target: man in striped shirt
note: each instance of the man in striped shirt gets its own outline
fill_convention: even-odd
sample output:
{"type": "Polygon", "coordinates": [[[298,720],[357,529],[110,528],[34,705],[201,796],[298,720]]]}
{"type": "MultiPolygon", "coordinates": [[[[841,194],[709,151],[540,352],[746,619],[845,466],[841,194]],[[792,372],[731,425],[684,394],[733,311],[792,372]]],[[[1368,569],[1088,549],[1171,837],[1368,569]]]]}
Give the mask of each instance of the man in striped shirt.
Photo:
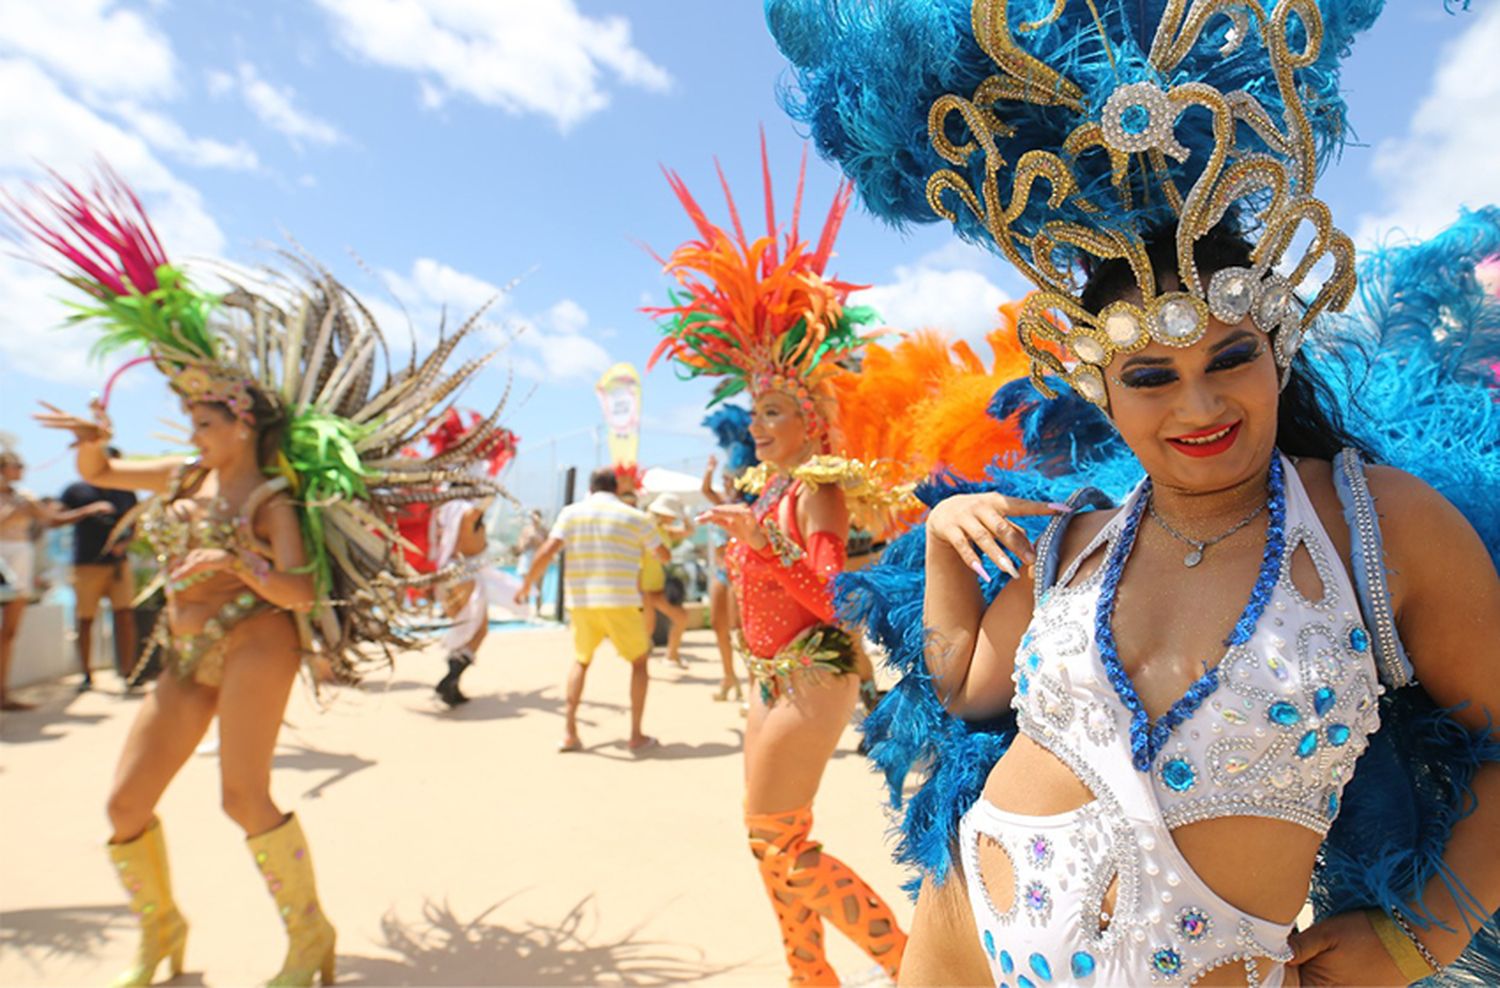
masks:
{"type": "Polygon", "coordinates": [[[583,501],[564,507],[530,567],[515,601],[523,603],[559,551],[567,549],[565,580],[577,661],[570,669],[567,682],[565,736],[558,749],[565,752],[582,750],[575,720],[588,667],[599,644],[607,637],[620,655],[631,663],[631,733],[627,748],[636,753],[656,745],[656,740],[642,733],[641,726],[649,677],[647,666],[650,644],[644,628],[639,580],[643,554],[649,551],[665,562],[671,557],[647,514],[622,502],[617,495],[617,477],[612,467],[596,469],[590,477],[590,495],[583,501]]]}

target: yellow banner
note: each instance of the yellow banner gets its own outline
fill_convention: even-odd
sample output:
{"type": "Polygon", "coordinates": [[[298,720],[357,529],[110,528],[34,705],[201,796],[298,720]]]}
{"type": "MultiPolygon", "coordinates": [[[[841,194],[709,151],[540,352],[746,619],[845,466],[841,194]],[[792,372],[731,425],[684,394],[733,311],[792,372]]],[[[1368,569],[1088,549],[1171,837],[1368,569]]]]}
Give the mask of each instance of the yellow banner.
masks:
{"type": "Polygon", "coordinates": [[[634,366],[628,363],[619,363],[610,368],[601,376],[596,387],[606,425],[611,462],[616,466],[637,462],[642,401],[642,385],[640,376],[634,366]]]}

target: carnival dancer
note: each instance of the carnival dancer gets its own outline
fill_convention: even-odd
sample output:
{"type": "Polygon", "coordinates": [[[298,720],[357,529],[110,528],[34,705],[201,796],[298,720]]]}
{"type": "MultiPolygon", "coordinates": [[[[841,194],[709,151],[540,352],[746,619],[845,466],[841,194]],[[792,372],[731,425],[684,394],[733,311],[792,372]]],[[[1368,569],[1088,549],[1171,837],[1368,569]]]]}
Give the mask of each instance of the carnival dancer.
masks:
{"type": "MultiPolygon", "coordinates": [[[[439,697],[451,708],[470,700],[460,689],[461,674],[474,663],[479,647],[488,634],[490,609],[496,606],[525,618],[525,610],[512,602],[521,582],[497,569],[487,557],[488,541],[483,518],[492,498],[477,500],[457,498],[446,501],[431,512],[424,542],[431,569],[450,569],[455,562],[463,562],[454,580],[436,588],[442,609],[452,624],[439,643],[447,653],[447,673],[434,688],[439,697]]],[[[510,430],[495,427],[488,438],[470,444],[471,470],[495,479],[516,455],[518,439],[510,430]]],[[[479,412],[450,408],[426,439],[432,456],[441,456],[465,442],[483,422],[479,412]]]]}
{"type": "MultiPolygon", "coordinates": [[[[746,469],[759,463],[749,431],[750,411],[738,405],[723,404],[709,413],[701,423],[715,434],[716,442],[725,455],[725,467],[721,476],[717,458],[710,455],[700,487],[703,498],[713,506],[744,501],[745,495],[737,489],[736,482],[746,469]]],[[[728,537],[720,526],[709,526],[706,530],[709,536],[711,571],[709,590],[710,621],[721,660],[722,678],[713,698],[717,701],[731,700],[741,703],[744,711],[744,696],[734,659],[733,632],[738,628],[739,618],[728,571],[728,537]]]]}
{"type": "Polygon", "coordinates": [[[766,164],[768,234],[752,243],[712,224],[675,173],[668,178],[701,237],[674,250],[666,265],[685,294],[663,310],[665,337],[651,359],[673,358],[685,376],[722,376],[713,401],[747,390],[753,402],[750,432],[762,465],[748,472],[743,484],[759,495],[753,507],[740,503],[715,505],[698,520],[723,527],[733,539],[728,554],[753,686],[745,742],[745,818],[749,842],[778,922],[792,985],[839,984],[825,956],[823,922],[832,922],[893,977],[899,969],[906,939],[888,905],[857,874],[811,839],[813,797],[858,697],[851,636],[834,621],[828,581],[842,569],[851,519],[845,485],[869,496],[880,486],[856,464],[830,456],[836,420],[829,380],[863,343],[857,328],[871,313],[844,305],[852,285],[823,277],[850,192],[841,185],[816,245],[803,242],[798,228],[801,185],[788,232],[777,229],[766,164]]]}
{"type": "MultiPolygon", "coordinates": [[[[1380,3],[1284,0],[1272,6],[931,0],[835,9],[819,0],[769,0],[768,22],[799,76],[789,103],[878,214],[897,223],[942,217],[1004,255],[1040,288],[1022,307],[1018,332],[1043,395],[1065,385],[1104,412],[1145,475],[1118,508],[1092,489],[1059,504],[989,493],[956,493],[937,503],[925,524],[923,607],[885,630],[890,646],[914,656],[886,724],[909,755],[925,733],[934,774],[907,816],[907,849],[928,865],[907,963],[911,983],[1408,984],[1461,959],[1444,980],[1494,971],[1494,941],[1480,931],[1500,904],[1500,871],[1492,846],[1500,815],[1500,585],[1487,544],[1454,505],[1415,475],[1363,462],[1362,454],[1406,452],[1398,461],[1454,491],[1454,475],[1496,476],[1494,391],[1457,380],[1473,337],[1460,334],[1450,367],[1404,357],[1443,347],[1450,325],[1421,327],[1415,348],[1380,356],[1453,420],[1416,441],[1392,419],[1344,423],[1317,332],[1355,293],[1355,249],[1312,193],[1317,170],[1345,136],[1337,63],[1380,3]],[[1057,514],[1034,548],[1016,522],[1057,514]],[[1311,893],[1319,919],[1296,935],[1291,924],[1311,893]],[[924,696],[970,723],[951,729],[924,696]]],[[[1475,524],[1495,537],[1494,511],[1457,489],[1475,524]]],[[[864,586],[866,615],[890,606],[873,580],[864,586]]],[[[1048,487],[1037,460],[1012,489],[1048,487]]]]}
{"type": "Polygon", "coordinates": [[[288,933],[289,949],[271,984],[302,985],[335,977],[335,930],[319,906],[309,846],[296,816],[274,803],[269,789],[272,754],[292,684],[303,661],[321,663],[347,682],[368,662],[413,640],[398,622],[408,572],[395,548],[400,539],[382,520],[396,504],[483,495],[490,487],[462,468],[469,449],[461,447],[424,463],[402,458],[397,452],[428,431],[437,406],[474,371],[474,362],[446,375],[442,365],[469,328],[448,337],[428,356],[376,380],[380,334],[363,305],[326,272],[309,267],[213,296],[199,289],[167,257],[133,193],[106,169],[86,193],[60,180],[10,212],[17,225],[56,254],[64,279],[88,296],[78,316],[103,326],[105,347],[142,346],[182,400],[197,456],[144,460],[111,458],[106,393],[86,418],[49,407],[40,423],[74,433],[80,476],[101,487],[150,491],[156,495],[127,520],[155,547],[167,596],[167,610],[152,639],[166,670],[143,702],[125,743],[107,805],[113,833],[107,848],[140,922],[142,935],[135,961],[116,984],[147,984],[165,959],[174,976],[182,970],[188,927],[172,896],[163,827],[155,815],[157,802],[218,714],[223,807],[245,833],[255,867],[262,873],[288,933]]]}

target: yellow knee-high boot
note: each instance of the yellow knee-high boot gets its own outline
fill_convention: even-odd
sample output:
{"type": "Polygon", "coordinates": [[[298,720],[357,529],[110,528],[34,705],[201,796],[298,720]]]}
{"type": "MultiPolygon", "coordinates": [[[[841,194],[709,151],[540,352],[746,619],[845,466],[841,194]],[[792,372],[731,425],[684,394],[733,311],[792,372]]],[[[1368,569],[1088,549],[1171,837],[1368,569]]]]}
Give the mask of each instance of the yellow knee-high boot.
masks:
{"type": "Polygon", "coordinates": [[[130,898],[130,909],[140,918],[141,938],[134,964],[111,983],[116,988],[149,985],[162,959],[169,958],[171,975],[175,978],[182,970],[188,926],[173,901],[164,839],[159,821],[153,818],[147,829],[138,838],[126,843],[111,843],[106,846],[119,878],[130,898]]]}
{"type": "Polygon", "coordinates": [[[315,974],[321,973],[322,984],[327,985],[334,981],[336,932],[323,913],[317,897],[311,856],[295,814],[289,814],[284,822],[272,830],[247,839],[247,843],[275,901],[289,937],[288,949],[282,969],[268,984],[272,986],[311,986],[315,974]]]}

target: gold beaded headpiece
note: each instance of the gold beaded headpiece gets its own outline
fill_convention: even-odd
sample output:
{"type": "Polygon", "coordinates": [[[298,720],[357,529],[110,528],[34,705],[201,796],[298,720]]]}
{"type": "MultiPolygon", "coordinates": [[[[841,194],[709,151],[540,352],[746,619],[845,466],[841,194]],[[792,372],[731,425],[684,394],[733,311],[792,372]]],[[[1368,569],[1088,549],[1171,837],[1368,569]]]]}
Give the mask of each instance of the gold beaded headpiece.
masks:
{"type": "Polygon", "coordinates": [[[1174,347],[1190,347],[1204,336],[1211,316],[1231,325],[1247,318],[1273,339],[1276,362],[1285,372],[1309,326],[1322,311],[1343,309],[1355,288],[1354,249],[1351,239],[1333,227],[1329,208],[1312,194],[1319,160],[1298,73],[1317,61],[1323,39],[1322,19],[1314,0],[1282,0],[1269,10],[1255,0],[1168,0],[1149,47],[1145,77],[1094,92],[1095,112],[1085,87],[1024,49],[1018,39],[1048,27],[1071,5],[1088,4],[1112,66],[1111,42],[1091,0],[1057,0],[1046,18],[1012,26],[1008,0],[977,0],[972,7],[973,36],[997,70],[968,95],[944,94],[930,106],[930,146],[953,167],[937,170],[927,181],[927,202],[940,216],[959,224],[957,201],[983,225],[1001,252],[1040,289],[1027,300],[1019,317],[1019,339],[1031,359],[1031,378],[1041,392],[1053,396],[1043,376],[1059,374],[1090,402],[1106,405],[1103,370],[1117,355],[1135,352],[1154,342],[1174,347]],[[1211,27],[1220,33],[1219,59],[1236,59],[1247,45],[1260,44],[1272,69],[1272,109],[1248,88],[1225,92],[1198,80],[1166,85],[1211,27]],[[1224,268],[1205,280],[1194,263],[1194,246],[1233,210],[1255,220],[1250,266],[1224,268]],[[1132,215],[1152,194],[1164,198],[1176,218],[1177,290],[1161,291],[1146,251],[1145,231],[1132,215]],[[1094,315],[1083,307],[1074,270],[1111,260],[1127,262],[1140,289],[1141,302],[1115,301],[1094,315]],[[1070,110],[1081,118],[1057,150],[1034,148],[1010,160],[996,141],[1016,137],[1027,114],[1043,107],[1070,110]],[[1098,201],[1077,168],[1081,157],[1105,154],[1115,202],[1098,201]],[[1297,303],[1296,292],[1325,258],[1333,268],[1305,306],[1297,303]],[[1176,133],[1185,113],[1198,111],[1196,125],[1212,128],[1189,147],[1176,133]],[[1312,233],[1299,255],[1287,254],[1305,223],[1312,233]],[[1183,171],[1197,174],[1184,184],[1183,171]]]}

